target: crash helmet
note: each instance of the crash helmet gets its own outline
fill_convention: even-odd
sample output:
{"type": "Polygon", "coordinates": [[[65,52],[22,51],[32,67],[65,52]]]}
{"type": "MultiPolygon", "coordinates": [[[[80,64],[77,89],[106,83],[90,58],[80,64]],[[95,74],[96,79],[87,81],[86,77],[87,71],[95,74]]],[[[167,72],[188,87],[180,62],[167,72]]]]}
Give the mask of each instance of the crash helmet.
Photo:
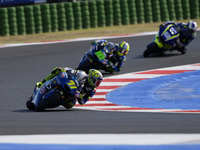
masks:
{"type": "Polygon", "coordinates": [[[104,48],[104,51],[108,54],[112,54],[116,49],[115,44],[111,42],[107,42],[104,48]]]}
{"type": "Polygon", "coordinates": [[[118,51],[117,52],[118,56],[128,55],[127,54],[130,48],[129,44],[127,42],[123,41],[123,42],[119,44],[118,51]]]}
{"type": "Polygon", "coordinates": [[[106,48],[111,51],[112,50],[115,48],[115,44],[111,42],[109,42],[106,44],[106,48]]]}
{"type": "Polygon", "coordinates": [[[103,79],[103,76],[100,71],[99,71],[95,69],[90,69],[88,75],[88,79],[87,77],[89,85],[92,87],[98,87],[103,79]]]}
{"type": "Polygon", "coordinates": [[[194,21],[189,21],[187,24],[187,32],[191,34],[195,33],[195,32],[197,28],[197,23],[194,21]]]}
{"type": "Polygon", "coordinates": [[[81,70],[77,70],[76,73],[75,78],[78,80],[79,84],[84,84],[88,76],[85,72],[81,70]]]}

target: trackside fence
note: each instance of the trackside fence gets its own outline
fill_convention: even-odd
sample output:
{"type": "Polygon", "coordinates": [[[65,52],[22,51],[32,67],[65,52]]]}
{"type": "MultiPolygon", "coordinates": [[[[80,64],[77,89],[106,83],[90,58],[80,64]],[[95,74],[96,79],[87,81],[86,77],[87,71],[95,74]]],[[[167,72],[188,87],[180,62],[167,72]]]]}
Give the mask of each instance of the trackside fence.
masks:
{"type": "Polygon", "coordinates": [[[10,36],[41,33],[62,31],[101,27],[109,26],[113,26],[135,24],[149,23],[172,20],[193,19],[198,19],[200,16],[200,0],[89,0],[89,1],[57,3],[23,6],[0,8],[0,36],[10,36]]]}

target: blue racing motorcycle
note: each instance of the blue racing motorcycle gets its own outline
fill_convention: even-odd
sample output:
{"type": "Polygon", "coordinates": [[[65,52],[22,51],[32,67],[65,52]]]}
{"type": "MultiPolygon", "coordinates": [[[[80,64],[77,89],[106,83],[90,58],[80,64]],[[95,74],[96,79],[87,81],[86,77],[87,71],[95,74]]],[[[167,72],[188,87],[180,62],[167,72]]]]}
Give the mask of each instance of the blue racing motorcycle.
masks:
{"type": "Polygon", "coordinates": [[[50,80],[45,82],[40,88],[36,87],[34,90],[34,93],[26,103],[27,108],[30,110],[43,111],[47,108],[53,108],[57,107],[62,104],[64,100],[65,103],[69,103],[69,104],[75,100],[79,95],[77,95],[77,90],[79,86],[79,82],[73,77],[68,76],[68,74],[64,72],[61,72],[61,73],[50,80]]]}
{"type": "Polygon", "coordinates": [[[109,51],[105,46],[103,49],[99,50],[96,51],[94,46],[92,46],[91,49],[86,52],[82,57],[79,64],[78,68],[75,69],[78,70],[82,70],[86,72],[87,74],[90,69],[104,70],[106,72],[112,73],[115,71],[112,69],[114,65],[110,60],[112,56],[114,58],[113,54],[111,55],[110,56],[109,51]]]}
{"type": "Polygon", "coordinates": [[[170,24],[166,26],[162,25],[160,26],[159,31],[154,37],[152,41],[148,46],[147,44],[147,49],[144,51],[143,56],[146,57],[147,57],[153,54],[161,54],[167,51],[172,51],[177,50],[181,52],[181,54],[185,54],[185,51],[183,50],[181,50],[180,44],[179,46],[180,41],[179,37],[180,35],[181,29],[178,25],[174,24],[170,24]]]}

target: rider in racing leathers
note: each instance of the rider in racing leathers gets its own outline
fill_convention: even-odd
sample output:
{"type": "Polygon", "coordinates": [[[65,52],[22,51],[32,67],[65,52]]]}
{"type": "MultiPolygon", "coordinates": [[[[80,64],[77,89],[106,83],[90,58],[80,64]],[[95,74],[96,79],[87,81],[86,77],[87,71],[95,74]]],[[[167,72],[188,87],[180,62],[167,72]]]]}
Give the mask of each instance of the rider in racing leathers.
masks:
{"type": "MultiPolygon", "coordinates": [[[[63,99],[60,101],[59,105],[61,105],[68,109],[72,108],[75,104],[77,99],[79,103],[79,104],[83,105],[95,95],[96,91],[96,89],[100,84],[103,79],[103,77],[101,73],[97,70],[93,69],[90,69],[88,74],[87,75],[84,71],[78,70],[73,70],[72,68],[66,67],[67,68],[56,67],[51,73],[51,74],[46,77],[43,81],[36,83],[36,86],[35,90],[43,85],[43,83],[49,80],[50,80],[61,73],[62,72],[66,72],[68,76],[75,77],[78,81],[80,86],[78,87],[78,91],[76,92],[80,95],[79,96],[78,98],[73,100],[72,102],[68,103],[63,99]]],[[[34,109],[33,102],[32,104],[32,108],[28,107],[28,108],[32,110],[34,109]]],[[[29,100],[30,101],[32,100],[32,96],[29,100]]]]}
{"type": "Polygon", "coordinates": [[[194,39],[195,39],[196,35],[197,23],[194,21],[190,21],[186,24],[187,23],[178,23],[171,21],[167,21],[169,22],[166,22],[160,25],[160,26],[164,26],[164,27],[171,24],[178,25],[180,28],[180,32],[179,41],[177,41],[177,43],[174,47],[173,49],[175,49],[179,51],[183,54],[185,54],[187,50],[186,46],[194,39]]]}
{"type": "Polygon", "coordinates": [[[111,73],[115,72],[119,72],[122,68],[122,67],[126,60],[126,56],[130,48],[129,44],[128,43],[124,41],[121,43],[120,44],[109,42],[106,40],[95,40],[97,41],[92,41],[92,45],[97,48],[94,49],[98,50],[102,49],[106,49],[107,51],[106,50],[107,55],[106,59],[108,60],[108,65],[111,67],[107,67],[107,64],[102,67],[102,70],[104,70],[111,73]]]}

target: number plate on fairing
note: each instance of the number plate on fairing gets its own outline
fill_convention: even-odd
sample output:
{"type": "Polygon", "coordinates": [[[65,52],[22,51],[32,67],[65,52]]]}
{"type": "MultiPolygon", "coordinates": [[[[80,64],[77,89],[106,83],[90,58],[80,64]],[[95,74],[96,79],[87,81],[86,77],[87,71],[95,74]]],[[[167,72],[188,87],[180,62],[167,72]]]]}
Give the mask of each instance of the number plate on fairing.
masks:
{"type": "Polygon", "coordinates": [[[99,58],[97,59],[102,60],[106,58],[105,53],[104,54],[101,50],[97,52],[95,52],[95,55],[99,58]]]}

